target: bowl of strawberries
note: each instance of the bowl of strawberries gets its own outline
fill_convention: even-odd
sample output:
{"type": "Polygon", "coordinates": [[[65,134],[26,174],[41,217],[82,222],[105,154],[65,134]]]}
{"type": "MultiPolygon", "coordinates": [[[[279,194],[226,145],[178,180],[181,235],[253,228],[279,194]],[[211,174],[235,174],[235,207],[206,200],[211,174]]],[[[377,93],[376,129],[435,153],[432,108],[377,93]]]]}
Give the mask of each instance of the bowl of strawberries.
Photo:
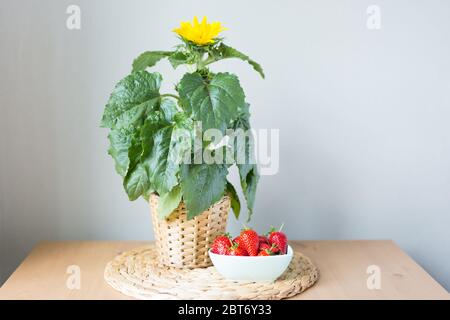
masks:
{"type": "Polygon", "coordinates": [[[212,263],[220,274],[226,279],[258,282],[262,281],[267,282],[273,282],[286,270],[293,256],[293,250],[288,244],[288,240],[285,234],[279,230],[272,229],[267,235],[260,235],[255,231],[249,228],[244,228],[237,237],[233,238],[228,234],[218,236],[214,241],[209,253],[212,263]]]}

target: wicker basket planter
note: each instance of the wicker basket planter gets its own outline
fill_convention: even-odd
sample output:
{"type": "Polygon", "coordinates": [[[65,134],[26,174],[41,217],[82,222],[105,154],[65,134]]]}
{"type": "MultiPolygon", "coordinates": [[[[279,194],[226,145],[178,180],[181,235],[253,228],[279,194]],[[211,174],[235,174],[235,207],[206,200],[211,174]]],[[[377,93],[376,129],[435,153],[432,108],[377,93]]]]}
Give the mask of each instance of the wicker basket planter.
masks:
{"type": "Polygon", "coordinates": [[[152,215],[152,219],[159,262],[163,265],[168,267],[185,268],[197,268],[210,266],[211,262],[208,255],[208,251],[213,241],[217,235],[225,232],[228,213],[231,203],[230,198],[225,196],[206,211],[192,219],[188,221],[185,205],[182,201],[179,206],[167,219],[163,220],[159,219],[157,212],[159,196],[155,194],[152,194],[149,201],[152,215]]]}

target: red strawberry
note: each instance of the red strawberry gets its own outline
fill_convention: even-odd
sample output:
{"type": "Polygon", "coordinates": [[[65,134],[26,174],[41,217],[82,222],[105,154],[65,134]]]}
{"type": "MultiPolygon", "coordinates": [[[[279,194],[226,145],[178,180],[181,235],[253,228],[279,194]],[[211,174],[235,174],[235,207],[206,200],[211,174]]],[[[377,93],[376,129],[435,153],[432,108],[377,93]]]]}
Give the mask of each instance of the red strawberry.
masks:
{"type": "Polygon", "coordinates": [[[261,243],[260,241],[259,250],[260,251],[271,249],[271,246],[267,243],[261,243]]]}
{"type": "Polygon", "coordinates": [[[244,229],[241,233],[239,237],[240,237],[240,243],[250,256],[257,256],[258,254],[259,243],[259,239],[258,235],[254,230],[248,229],[244,229]]]}
{"type": "Polygon", "coordinates": [[[276,244],[272,244],[271,251],[275,254],[277,254],[281,252],[276,244]]]}
{"type": "Polygon", "coordinates": [[[248,255],[244,248],[238,244],[236,243],[234,243],[228,250],[227,254],[231,256],[246,256],[248,255]]]}
{"type": "Polygon", "coordinates": [[[269,243],[268,238],[265,236],[259,236],[259,241],[260,245],[263,243],[269,243]]]}
{"type": "Polygon", "coordinates": [[[248,256],[248,254],[242,243],[242,242],[239,236],[238,236],[234,238],[232,242],[233,244],[237,244],[240,248],[242,250],[246,253],[244,254],[248,256]]]}
{"type": "Polygon", "coordinates": [[[227,235],[220,235],[222,236],[218,236],[214,241],[211,250],[212,252],[217,254],[226,255],[228,251],[228,250],[231,246],[232,245],[230,237],[227,235]]]}
{"type": "Polygon", "coordinates": [[[275,254],[280,251],[277,249],[275,244],[270,245],[268,244],[261,244],[260,247],[258,255],[261,256],[266,256],[275,255],[275,254]]]}
{"type": "Polygon", "coordinates": [[[272,229],[269,234],[268,238],[270,243],[276,245],[276,247],[280,250],[282,254],[286,254],[287,250],[287,237],[284,233],[280,231],[275,231],[272,227],[272,229]]]}

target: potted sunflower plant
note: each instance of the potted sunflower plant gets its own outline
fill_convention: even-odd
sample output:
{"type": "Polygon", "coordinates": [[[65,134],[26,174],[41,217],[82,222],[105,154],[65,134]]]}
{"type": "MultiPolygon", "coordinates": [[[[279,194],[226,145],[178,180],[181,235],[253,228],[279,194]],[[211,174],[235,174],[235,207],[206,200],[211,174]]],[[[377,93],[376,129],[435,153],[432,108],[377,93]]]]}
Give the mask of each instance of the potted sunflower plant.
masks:
{"type": "Polygon", "coordinates": [[[193,22],[182,22],[179,28],[172,30],[179,36],[180,44],[170,51],[145,51],[133,61],[131,73],[117,83],[104,109],[101,126],[109,129],[108,137],[110,144],[108,152],[114,160],[116,170],[123,180],[123,186],[130,200],[145,198],[150,204],[156,244],[161,265],[184,268],[205,267],[211,264],[207,251],[217,235],[225,231],[228,212],[231,206],[236,217],[239,217],[241,205],[235,188],[226,178],[231,165],[237,165],[240,177],[240,184],[247,203],[249,218],[252,212],[259,175],[252,153],[253,141],[250,131],[250,116],[249,107],[237,76],[227,72],[215,72],[210,68],[212,64],[223,59],[236,58],[246,61],[264,78],[262,67],[243,53],[225,44],[219,34],[226,29],[218,22],[209,23],[205,17],[201,22],[195,17],[193,22]],[[165,93],[160,92],[162,77],[159,73],[147,71],[162,59],[167,59],[174,69],[184,65],[188,70],[176,85],[173,92],[165,93]],[[230,141],[235,139],[238,131],[246,133],[242,143],[235,148],[230,141]]]}

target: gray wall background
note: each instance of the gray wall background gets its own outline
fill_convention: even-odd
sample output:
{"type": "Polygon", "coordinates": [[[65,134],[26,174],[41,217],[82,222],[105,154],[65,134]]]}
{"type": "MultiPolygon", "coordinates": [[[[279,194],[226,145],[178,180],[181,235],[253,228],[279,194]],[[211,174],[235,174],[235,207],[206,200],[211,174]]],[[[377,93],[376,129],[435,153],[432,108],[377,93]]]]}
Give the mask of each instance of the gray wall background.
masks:
{"type": "MultiPolygon", "coordinates": [[[[268,78],[264,81],[245,64],[238,61],[222,62],[215,70],[231,70],[239,75],[252,107],[254,128],[280,128],[280,169],[278,175],[262,177],[252,225],[262,231],[268,226],[286,222],[285,230],[293,239],[393,239],[449,290],[450,286],[450,125],[450,1],[356,1],[235,1],[105,1],[58,0],[34,1],[2,0],[0,4],[0,218],[0,283],[10,274],[36,243],[42,240],[101,239],[152,239],[150,215],[145,200],[129,203],[107,152],[107,132],[98,126],[105,102],[115,82],[129,72],[132,59],[146,49],[170,49],[178,41],[171,31],[180,21],[203,15],[222,21],[230,29],[225,34],[228,43],[246,52],[264,66],[268,78]],[[66,29],[66,9],[69,4],[79,4],[82,11],[82,28],[78,32],[66,29]],[[382,30],[368,30],[366,9],[371,3],[381,7],[382,30]]],[[[183,72],[173,72],[165,61],[156,69],[165,75],[165,87],[168,91],[183,72]]],[[[230,230],[237,231],[241,224],[230,217],[230,230]]]]}

